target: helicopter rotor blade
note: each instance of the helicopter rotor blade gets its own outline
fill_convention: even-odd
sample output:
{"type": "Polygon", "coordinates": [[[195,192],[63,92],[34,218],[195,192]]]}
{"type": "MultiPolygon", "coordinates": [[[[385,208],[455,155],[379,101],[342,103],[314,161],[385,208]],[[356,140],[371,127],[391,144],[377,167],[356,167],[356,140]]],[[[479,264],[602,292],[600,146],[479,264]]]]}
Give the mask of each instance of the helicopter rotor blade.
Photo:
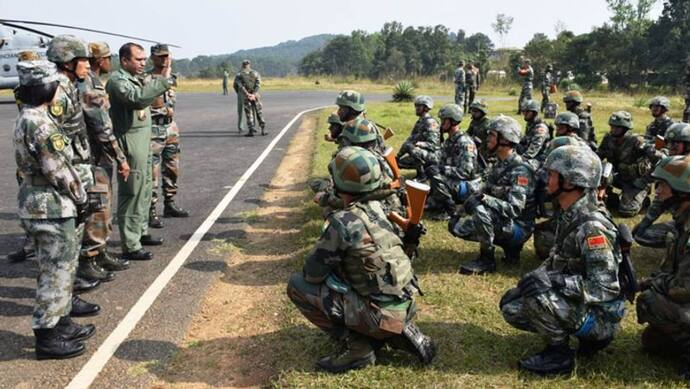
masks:
{"type": "MultiPolygon", "coordinates": [[[[20,20],[0,19],[0,24],[15,23],[29,24],[64,28],[73,29],[91,32],[108,35],[125,38],[132,39],[152,43],[160,43],[162,42],[142,38],[138,37],[103,31],[94,29],[66,25],[51,23],[20,20]]],[[[172,47],[180,48],[181,47],[173,44],[167,44],[172,47]]]]}
{"type": "Polygon", "coordinates": [[[18,25],[13,23],[1,22],[0,23],[0,24],[13,28],[22,30],[30,32],[47,37],[48,38],[54,38],[54,35],[46,33],[42,31],[23,26],[18,25]]]}

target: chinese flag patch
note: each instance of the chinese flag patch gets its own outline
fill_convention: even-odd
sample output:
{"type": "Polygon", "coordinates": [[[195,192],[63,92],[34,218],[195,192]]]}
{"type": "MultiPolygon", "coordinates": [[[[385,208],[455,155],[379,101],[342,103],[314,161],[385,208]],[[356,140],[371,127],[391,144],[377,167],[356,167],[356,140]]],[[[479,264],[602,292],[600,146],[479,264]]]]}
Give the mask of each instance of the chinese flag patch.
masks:
{"type": "Polygon", "coordinates": [[[607,247],[607,242],[606,238],[602,235],[595,235],[597,236],[588,237],[587,239],[587,243],[589,250],[603,249],[607,247]]]}
{"type": "Polygon", "coordinates": [[[527,186],[529,183],[529,181],[527,177],[523,176],[518,176],[517,180],[517,184],[521,186],[527,186]]]}

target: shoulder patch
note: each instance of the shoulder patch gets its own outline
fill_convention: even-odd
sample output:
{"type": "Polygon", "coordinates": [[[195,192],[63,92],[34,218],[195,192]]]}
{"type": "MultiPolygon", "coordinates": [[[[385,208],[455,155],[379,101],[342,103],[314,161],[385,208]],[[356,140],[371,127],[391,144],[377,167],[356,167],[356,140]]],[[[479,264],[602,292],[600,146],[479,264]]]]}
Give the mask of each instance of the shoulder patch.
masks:
{"type": "Polygon", "coordinates": [[[528,186],[529,184],[529,179],[525,176],[518,176],[517,180],[517,184],[521,186],[528,186]]]}
{"type": "Polygon", "coordinates": [[[52,134],[49,138],[50,143],[54,151],[59,152],[65,149],[65,140],[62,134],[56,133],[52,134]]]}
{"type": "Polygon", "coordinates": [[[50,105],[50,111],[53,116],[58,117],[62,116],[64,112],[64,109],[62,104],[58,101],[50,105]]]}
{"type": "Polygon", "coordinates": [[[466,149],[469,152],[474,152],[476,151],[476,147],[474,143],[472,142],[468,143],[467,142],[466,149]]]}
{"type": "Polygon", "coordinates": [[[591,236],[587,238],[587,243],[588,249],[593,250],[603,249],[607,248],[607,241],[605,237],[603,235],[599,234],[600,235],[591,236]]]}

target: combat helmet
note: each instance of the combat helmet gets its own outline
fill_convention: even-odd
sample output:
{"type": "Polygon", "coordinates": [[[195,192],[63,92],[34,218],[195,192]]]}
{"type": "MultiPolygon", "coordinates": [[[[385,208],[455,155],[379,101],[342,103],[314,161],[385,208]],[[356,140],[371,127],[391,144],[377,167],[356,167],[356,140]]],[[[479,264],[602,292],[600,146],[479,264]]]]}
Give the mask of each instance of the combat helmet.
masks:
{"type": "Polygon", "coordinates": [[[470,104],[469,109],[475,109],[480,111],[484,113],[485,115],[488,114],[488,105],[487,105],[485,100],[483,99],[477,99],[470,104]]]}
{"type": "Polygon", "coordinates": [[[342,148],[329,164],[329,171],[331,172],[336,189],[342,192],[352,194],[361,194],[373,191],[380,187],[382,176],[380,164],[375,155],[363,148],[355,146],[350,146],[342,148]]]}
{"type": "Polygon", "coordinates": [[[454,122],[459,123],[461,122],[464,114],[462,109],[459,105],[455,104],[446,104],[440,109],[438,114],[439,118],[443,121],[445,119],[450,119],[454,122]]]}
{"type": "Polygon", "coordinates": [[[511,143],[515,144],[519,144],[521,138],[520,129],[519,125],[516,120],[510,117],[501,114],[490,122],[488,126],[488,130],[497,132],[502,138],[511,143]]]}
{"type": "Polygon", "coordinates": [[[523,102],[523,104],[521,110],[524,112],[528,111],[532,111],[538,113],[540,112],[541,108],[540,104],[536,101],[530,99],[523,102]]]}
{"type": "Polygon", "coordinates": [[[580,124],[578,116],[571,112],[567,111],[558,114],[554,121],[555,125],[565,125],[569,127],[574,130],[579,129],[580,124]]]}
{"type": "Polygon", "coordinates": [[[554,150],[560,147],[567,146],[590,147],[580,137],[569,136],[558,136],[549,141],[546,153],[547,156],[554,150]]]}
{"type": "Polygon", "coordinates": [[[690,124],[681,122],[670,125],[665,134],[665,140],[668,142],[674,141],[677,142],[690,142],[690,124]]]}
{"type": "Polygon", "coordinates": [[[359,117],[344,124],[344,127],[341,135],[352,144],[357,145],[363,144],[377,139],[378,135],[378,131],[376,127],[373,123],[366,119],[359,117]]]}
{"type": "Polygon", "coordinates": [[[667,97],[663,96],[656,96],[651,99],[650,100],[648,104],[649,108],[652,108],[652,106],[659,106],[663,107],[666,111],[670,110],[671,105],[670,101],[667,97]]]}
{"type": "Polygon", "coordinates": [[[345,106],[349,107],[358,112],[363,112],[365,109],[365,101],[363,96],[359,92],[352,90],[342,90],[339,94],[336,100],[336,105],[341,106],[345,106]]]}
{"type": "Polygon", "coordinates": [[[571,102],[582,103],[583,101],[583,97],[581,93],[576,90],[572,90],[567,92],[563,98],[563,101],[567,103],[568,102],[573,101],[571,102]]]}
{"type": "Polygon", "coordinates": [[[17,63],[16,67],[20,85],[23,86],[29,86],[47,84],[58,80],[58,76],[56,66],[54,63],[44,60],[36,60],[34,61],[22,61],[17,63]]]}
{"type": "Polygon", "coordinates": [[[46,55],[48,60],[55,63],[67,63],[76,58],[90,58],[89,50],[86,43],[80,39],[72,35],[59,35],[52,39],[48,47],[46,55]]]}
{"type": "Polygon", "coordinates": [[[656,179],[665,181],[675,191],[686,193],[690,193],[690,156],[684,156],[674,156],[664,157],[656,166],[651,176],[656,179]]]}
{"type": "Polygon", "coordinates": [[[414,103],[415,106],[420,105],[426,106],[429,110],[433,109],[433,100],[430,96],[424,95],[420,95],[415,98],[414,103]]]}
{"type": "Polygon", "coordinates": [[[632,116],[629,112],[625,111],[615,111],[610,117],[608,123],[611,126],[625,128],[629,130],[633,128],[633,121],[632,116]]]}
{"type": "Polygon", "coordinates": [[[601,182],[602,166],[600,158],[588,147],[574,146],[567,145],[557,148],[548,155],[544,164],[544,169],[556,171],[566,180],[575,186],[583,188],[598,188],[601,182]]]}
{"type": "Polygon", "coordinates": [[[91,57],[96,58],[105,58],[110,57],[112,53],[109,46],[106,42],[97,41],[88,43],[89,50],[91,57]]]}

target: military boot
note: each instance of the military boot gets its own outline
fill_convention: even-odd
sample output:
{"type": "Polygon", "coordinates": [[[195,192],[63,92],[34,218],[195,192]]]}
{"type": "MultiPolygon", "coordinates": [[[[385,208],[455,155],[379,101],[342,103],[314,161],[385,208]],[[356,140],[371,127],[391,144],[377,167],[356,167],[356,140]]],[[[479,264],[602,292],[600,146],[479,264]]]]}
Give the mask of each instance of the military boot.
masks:
{"type": "Polygon", "coordinates": [[[592,340],[584,338],[579,338],[579,346],[577,352],[578,356],[586,357],[590,357],[595,355],[598,351],[602,350],[609,345],[612,341],[614,337],[609,337],[602,340],[592,340]]]}
{"type": "Polygon", "coordinates": [[[268,134],[268,133],[265,129],[265,123],[261,123],[260,125],[261,131],[261,135],[264,136],[268,134]]]}
{"type": "Polygon", "coordinates": [[[331,373],[342,373],[349,370],[362,368],[374,364],[376,359],[374,350],[368,338],[362,335],[351,333],[347,338],[342,349],[333,354],[320,359],[317,363],[317,367],[331,373]]]}
{"type": "Polygon", "coordinates": [[[253,129],[251,127],[248,131],[248,133],[243,136],[247,137],[253,137],[255,132],[257,132],[253,129]]]}
{"type": "Polygon", "coordinates": [[[158,229],[163,228],[163,224],[162,221],[157,213],[157,209],[153,203],[149,210],[149,221],[148,223],[149,227],[158,229]]]}
{"type": "Polygon", "coordinates": [[[496,250],[493,248],[481,248],[479,257],[476,259],[465,264],[461,266],[459,272],[464,275],[482,275],[488,273],[492,273],[496,271],[496,264],[494,252],[496,250]]]}
{"type": "Polygon", "coordinates": [[[84,353],[85,347],[83,343],[78,341],[70,340],[65,339],[60,333],[58,328],[47,328],[43,329],[33,329],[36,338],[35,347],[36,356],[38,360],[51,359],[65,359],[75,357],[84,353]]]}
{"type": "Polygon", "coordinates": [[[110,282],[115,278],[115,274],[111,272],[105,270],[98,265],[96,261],[95,257],[86,257],[80,256],[79,261],[77,272],[77,277],[83,278],[89,281],[97,280],[103,282],[110,282]]]}
{"type": "Polygon", "coordinates": [[[99,266],[104,269],[108,271],[122,271],[128,269],[130,265],[129,261],[122,259],[116,258],[110,255],[107,251],[108,250],[102,249],[96,257],[96,261],[99,266]]]}
{"type": "Polygon", "coordinates": [[[536,354],[521,359],[518,364],[520,369],[525,370],[540,375],[546,375],[567,374],[571,373],[574,367],[575,357],[574,352],[566,342],[562,344],[552,345],[547,346],[544,350],[536,354]]]}
{"type": "Polygon", "coordinates": [[[55,328],[65,340],[74,341],[82,341],[87,339],[91,337],[95,333],[96,329],[93,324],[81,325],[75,322],[68,316],[62,316],[58,322],[55,328]]]}
{"type": "Polygon", "coordinates": [[[520,255],[523,245],[522,244],[515,246],[509,246],[503,247],[504,253],[503,262],[509,265],[517,265],[520,260],[520,255]]]}
{"type": "Polygon", "coordinates": [[[388,340],[388,344],[393,348],[406,351],[418,357],[421,363],[427,365],[431,363],[435,357],[437,352],[435,344],[429,336],[423,334],[421,330],[412,321],[406,324],[402,334],[394,337],[388,340]]]}
{"type": "Polygon", "coordinates": [[[87,292],[96,289],[100,284],[100,280],[87,280],[77,276],[74,281],[73,288],[73,293],[78,294],[87,292]]]}
{"type": "Polygon", "coordinates": [[[177,206],[173,199],[168,200],[166,199],[164,206],[164,217],[182,218],[190,216],[188,211],[177,206]]]}
{"type": "Polygon", "coordinates": [[[13,263],[17,263],[25,261],[30,258],[35,256],[35,252],[33,250],[27,251],[23,247],[18,250],[7,255],[9,262],[13,263]]]}
{"type": "Polygon", "coordinates": [[[79,317],[94,316],[99,314],[101,309],[99,305],[97,304],[90,303],[82,299],[75,295],[73,295],[71,301],[71,308],[70,317],[79,317]]]}

